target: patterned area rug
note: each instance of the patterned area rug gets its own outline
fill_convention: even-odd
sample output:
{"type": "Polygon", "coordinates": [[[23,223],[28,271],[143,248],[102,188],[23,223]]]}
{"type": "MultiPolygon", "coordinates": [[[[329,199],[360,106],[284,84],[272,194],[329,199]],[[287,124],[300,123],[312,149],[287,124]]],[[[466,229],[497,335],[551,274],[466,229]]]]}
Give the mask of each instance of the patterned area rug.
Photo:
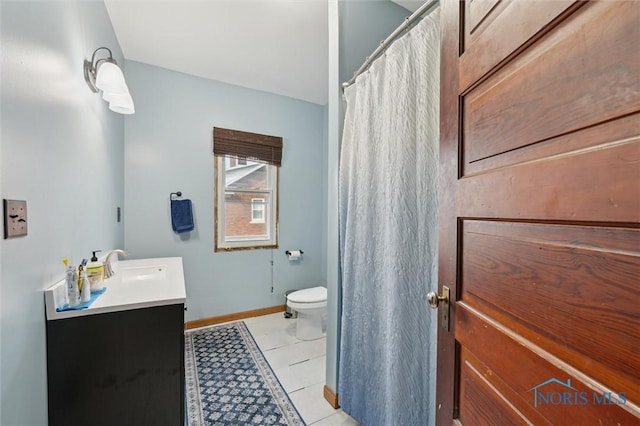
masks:
{"type": "Polygon", "coordinates": [[[304,426],[305,424],[271,369],[244,323],[242,321],[185,333],[185,362],[188,426],[200,426],[277,425],[304,426]]]}

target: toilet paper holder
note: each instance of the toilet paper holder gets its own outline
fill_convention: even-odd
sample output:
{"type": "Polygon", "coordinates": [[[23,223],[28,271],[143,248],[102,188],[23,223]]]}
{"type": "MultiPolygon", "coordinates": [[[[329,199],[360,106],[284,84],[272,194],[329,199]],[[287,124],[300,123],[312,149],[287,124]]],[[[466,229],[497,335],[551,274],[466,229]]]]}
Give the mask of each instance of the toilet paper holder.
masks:
{"type": "MultiPolygon", "coordinates": [[[[288,256],[292,255],[291,254],[291,252],[292,251],[289,250],[285,251],[285,254],[288,256]]],[[[301,255],[305,253],[301,250],[299,250],[299,251],[301,255]]]]}

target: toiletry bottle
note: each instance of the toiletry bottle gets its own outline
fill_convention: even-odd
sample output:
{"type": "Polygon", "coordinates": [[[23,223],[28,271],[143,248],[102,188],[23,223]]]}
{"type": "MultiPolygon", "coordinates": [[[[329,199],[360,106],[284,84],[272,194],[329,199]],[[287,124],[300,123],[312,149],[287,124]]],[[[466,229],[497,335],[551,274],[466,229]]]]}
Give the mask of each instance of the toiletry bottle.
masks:
{"type": "Polygon", "coordinates": [[[91,295],[91,286],[86,269],[85,270],[81,264],[79,268],[80,281],[82,282],[81,295],[81,302],[84,303],[89,302],[91,295]]]}
{"type": "Polygon", "coordinates": [[[79,297],[82,297],[82,289],[83,291],[85,281],[82,275],[82,272],[85,268],[87,263],[87,259],[83,259],[81,263],[78,267],[77,275],[78,277],[78,287],[79,293],[81,296],[79,297]]]}
{"type": "Polygon", "coordinates": [[[86,265],[87,274],[90,280],[91,292],[98,292],[102,291],[103,287],[104,273],[104,266],[102,262],[97,259],[96,255],[100,250],[92,252],[93,254],[90,262],[86,265]]]}
{"type": "Polygon", "coordinates": [[[75,271],[74,267],[70,265],[68,259],[64,257],[63,262],[67,268],[65,276],[69,305],[73,307],[77,306],[80,302],[80,296],[78,288],[78,278],[75,271]]]}
{"type": "Polygon", "coordinates": [[[83,266],[82,264],[78,266],[77,273],[77,283],[79,295],[81,295],[81,293],[83,285],[82,274],[83,266]]]}

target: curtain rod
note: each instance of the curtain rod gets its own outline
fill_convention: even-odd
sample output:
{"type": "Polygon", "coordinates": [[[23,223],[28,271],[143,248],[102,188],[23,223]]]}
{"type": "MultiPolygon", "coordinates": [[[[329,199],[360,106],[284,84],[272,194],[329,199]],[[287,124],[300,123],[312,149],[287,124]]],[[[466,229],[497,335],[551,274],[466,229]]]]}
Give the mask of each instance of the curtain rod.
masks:
{"type": "Polygon", "coordinates": [[[424,14],[431,11],[432,6],[439,4],[439,0],[429,0],[421,6],[413,13],[405,19],[404,23],[399,26],[393,33],[380,43],[378,47],[370,56],[366,57],[365,61],[360,68],[356,71],[351,79],[341,85],[343,90],[353,84],[358,76],[368,69],[368,68],[372,63],[403,31],[408,30],[413,23],[424,14]]]}

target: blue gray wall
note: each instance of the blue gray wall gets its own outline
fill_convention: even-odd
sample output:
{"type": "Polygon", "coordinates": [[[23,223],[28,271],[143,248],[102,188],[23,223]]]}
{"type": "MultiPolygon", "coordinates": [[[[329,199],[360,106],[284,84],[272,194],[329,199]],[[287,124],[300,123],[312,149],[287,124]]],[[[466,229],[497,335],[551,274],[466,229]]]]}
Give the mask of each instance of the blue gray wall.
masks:
{"type": "Polygon", "coordinates": [[[338,388],[339,350],[342,305],[339,270],[338,235],[338,170],[340,143],[344,116],[340,85],[351,77],[378,45],[396,29],[411,12],[387,0],[359,0],[355,1],[329,0],[328,4],[329,34],[329,96],[327,130],[328,139],[327,156],[327,232],[326,279],[328,291],[327,324],[327,356],[326,385],[336,393],[338,388]]]}
{"type": "Polygon", "coordinates": [[[412,12],[388,0],[339,0],[340,39],[339,68],[341,82],[350,79],[355,71],[363,64],[367,56],[371,55],[379,45],[381,41],[387,38],[412,12]]]}
{"type": "Polygon", "coordinates": [[[124,119],[108,110],[107,104],[89,90],[83,80],[81,63],[99,46],[109,46],[122,66],[122,55],[102,2],[0,2],[1,55],[0,118],[0,187],[3,198],[28,200],[29,236],[0,242],[0,425],[46,425],[46,363],[42,291],[62,276],[61,257],[68,256],[77,262],[95,248],[110,249],[124,246],[136,257],[177,255],[184,257],[190,319],[199,318],[281,304],[285,290],[325,283],[330,289],[327,384],[336,390],[340,313],[337,271],[337,155],[341,128],[339,86],[409,13],[388,1],[329,2],[330,42],[337,44],[330,58],[330,105],[324,108],[305,102],[192,77],[128,61],[126,74],[138,113],[124,119]],[[211,129],[214,125],[283,136],[285,144],[284,164],[281,171],[281,249],[273,252],[275,294],[270,294],[270,250],[213,254],[213,158],[211,154],[211,129]],[[168,193],[179,189],[194,202],[197,230],[186,240],[171,233],[168,205],[168,193]],[[283,251],[289,248],[305,249],[305,260],[297,265],[287,262],[283,251]],[[115,222],[115,207],[124,206],[125,224],[115,222]],[[123,140],[127,138],[126,167],[123,140]]]}
{"type": "Polygon", "coordinates": [[[93,249],[109,249],[123,245],[123,224],[116,223],[116,207],[123,205],[124,142],[123,117],[110,111],[100,96],[91,92],[84,82],[82,64],[98,46],[109,46],[122,65],[122,56],[104,5],[100,2],[2,2],[1,31],[1,101],[0,105],[1,151],[1,190],[3,198],[27,200],[29,236],[1,241],[2,258],[0,288],[1,412],[0,425],[47,425],[45,329],[43,290],[63,276],[62,258],[68,256],[77,263],[93,249]]]}
{"type": "Polygon", "coordinates": [[[324,107],[307,102],[191,76],[132,61],[127,61],[126,78],[132,93],[136,98],[136,114],[126,118],[125,127],[125,247],[132,257],[183,256],[188,306],[187,319],[191,320],[284,304],[284,292],[289,289],[298,289],[323,284],[322,236],[325,231],[322,219],[326,206],[323,196],[322,162],[324,146],[324,107]],[[214,157],[212,153],[212,130],[214,126],[284,137],[283,164],[280,170],[279,249],[214,253],[214,157]],[[176,191],[192,200],[195,220],[195,230],[186,236],[174,234],[170,224],[169,194],[176,191]],[[286,249],[301,249],[305,252],[302,261],[289,262],[285,254],[286,249]],[[275,291],[271,293],[271,255],[274,261],[273,280],[275,291]]]}

